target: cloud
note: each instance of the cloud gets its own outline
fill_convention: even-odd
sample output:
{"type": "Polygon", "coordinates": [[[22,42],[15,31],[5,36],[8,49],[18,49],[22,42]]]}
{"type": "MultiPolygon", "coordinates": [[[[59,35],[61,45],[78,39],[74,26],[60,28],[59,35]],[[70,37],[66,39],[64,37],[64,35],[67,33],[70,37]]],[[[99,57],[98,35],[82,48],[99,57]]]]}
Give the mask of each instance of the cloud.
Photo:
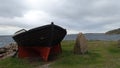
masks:
{"type": "MultiPolygon", "coordinates": [[[[32,28],[47,24],[54,20],[55,24],[59,25],[67,29],[68,33],[75,33],[82,32],[86,33],[90,32],[105,32],[109,30],[119,28],[120,24],[120,5],[118,0],[50,0],[52,1],[44,0],[5,0],[0,2],[0,25],[5,26],[7,26],[15,28],[17,27],[17,30],[21,28],[29,29],[32,28]]],[[[12,31],[15,32],[15,31],[16,30],[12,31]]]]}
{"type": "Polygon", "coordinates": [[[46,14],[46,13],[39,11],[29,11],[29,12],[25,14],[21,17],[13,17],[15,18],[7,17],[0,17],[0,25],[6,25],[13,26],[17,26],[23,28],[27,28],[34,27],[40,25],[47,24],[43,22],[48,22],[49,15],[46,14]]]}
{"type": "Polygon", "coordinates": [[[0,35],[13,35],[13,31],[16,31],[22,28],[17,27],[13,27],[4,25],[0,25],[0,35]]]}
{"type": "Polygon", "coordinates": [[[27,9],[27,7],[25,5],[24,0],[1,0],[0,3],[0,16],[5,17],[13,17],[20,16],[24,15],[24,14],[27,9]]]}

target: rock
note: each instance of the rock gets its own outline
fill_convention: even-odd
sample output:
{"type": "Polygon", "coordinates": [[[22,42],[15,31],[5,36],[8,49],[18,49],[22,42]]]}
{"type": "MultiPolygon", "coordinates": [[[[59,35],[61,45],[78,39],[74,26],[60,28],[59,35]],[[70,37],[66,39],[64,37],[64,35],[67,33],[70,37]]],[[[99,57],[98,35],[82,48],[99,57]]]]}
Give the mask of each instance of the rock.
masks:
{"type": "Polygon", "coordinates": [[[10,43],[10,44],[5,46],[1,48],[0,49],[0,57],[4,58],[12,56],[16,53],[17,50],[18,52],[18,45],[15,43],[10,43]]]}
{"type": "Polygon", "coordinates": [[[79,33],[76,39],[76,41],[74,47],[74,54],[84,54],[88,51],[87,48],[87,40],[83,34],[81,33],[79,33]]]}
{"type": "Polygon", "coordinates": [[[7,52],[6,51],[6,49],[2,47],[1,49],[0,47],[0,54],[7,52]]]}
{"type": "Polygon", "coordinates": [[[2,54],[0,54],[0,58],[1,58],[5,55],[2,54]]]}

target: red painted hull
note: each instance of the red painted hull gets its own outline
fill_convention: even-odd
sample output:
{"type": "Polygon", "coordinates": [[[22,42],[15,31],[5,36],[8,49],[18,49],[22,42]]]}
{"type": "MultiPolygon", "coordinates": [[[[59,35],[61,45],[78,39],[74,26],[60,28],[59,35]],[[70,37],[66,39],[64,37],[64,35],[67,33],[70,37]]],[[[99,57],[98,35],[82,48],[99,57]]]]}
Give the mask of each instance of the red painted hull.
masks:
{"type": "Polygon", "coordinates": [[[56,55],[62,52],[61,47],[61,45],[59,44],[57,45],[56,45],[52,47],[42,47],[34,46],[30,47],[26,46],[18,46],[18,57],[21,58],[33,58],[34,57],[41,58],[45,61],[48,61],[49,56],[52,55],[56,55]]]}

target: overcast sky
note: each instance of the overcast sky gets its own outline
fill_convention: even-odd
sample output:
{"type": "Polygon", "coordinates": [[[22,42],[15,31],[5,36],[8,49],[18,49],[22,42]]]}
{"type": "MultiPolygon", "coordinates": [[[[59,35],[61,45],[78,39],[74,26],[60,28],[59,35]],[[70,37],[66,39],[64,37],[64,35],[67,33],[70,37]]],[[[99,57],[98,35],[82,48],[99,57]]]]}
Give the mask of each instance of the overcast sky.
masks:
{"type": "Polygon", "coordinates": [[[120,27],[120,0],[0,0],[0,35],[12,35],[17,31],[23,28],[28,30],[32,28],[38,27],[44,25],[49,24],[53,21],[55,24],[67,29],[68,34],[75,33],[83,32],[84,33],[100,33],[105,32],[112,29],[116,29],[120,27]]]}

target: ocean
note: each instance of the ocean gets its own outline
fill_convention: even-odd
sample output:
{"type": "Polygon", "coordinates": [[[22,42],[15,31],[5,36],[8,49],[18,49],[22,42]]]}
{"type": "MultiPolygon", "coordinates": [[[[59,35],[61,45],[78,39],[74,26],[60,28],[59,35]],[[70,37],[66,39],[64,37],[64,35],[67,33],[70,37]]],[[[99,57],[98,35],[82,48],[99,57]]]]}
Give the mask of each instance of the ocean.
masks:
{"type": "Polygon", "coordinates": [[[8,35],[10,36],[6,35],[8,36],[5,35],[4,36],[0,36],[0,47],[4,46],[12,42],[16,42],[12,39],[12,36],[8,35]]]}
{"type": "MultiPolygon", "coordinates": [[[[120,40],[120,34],[115,35],[117,34],[111,35],[107,35],[103,33],[87,33],[85,34],[84,34],[88,41],[89,40],[100,40],[111,41],[115,41],[120,40]]],[[[15,42],[12,38],[12,36],[8,35],[10,36],[0,36],[0,47],[4,46],[10,43],[15,42]]],[[[68,34],[70,35],[66,35],[64,39],[65,40],[75,40],[77,36],[77,34],[68,34]]]]}

